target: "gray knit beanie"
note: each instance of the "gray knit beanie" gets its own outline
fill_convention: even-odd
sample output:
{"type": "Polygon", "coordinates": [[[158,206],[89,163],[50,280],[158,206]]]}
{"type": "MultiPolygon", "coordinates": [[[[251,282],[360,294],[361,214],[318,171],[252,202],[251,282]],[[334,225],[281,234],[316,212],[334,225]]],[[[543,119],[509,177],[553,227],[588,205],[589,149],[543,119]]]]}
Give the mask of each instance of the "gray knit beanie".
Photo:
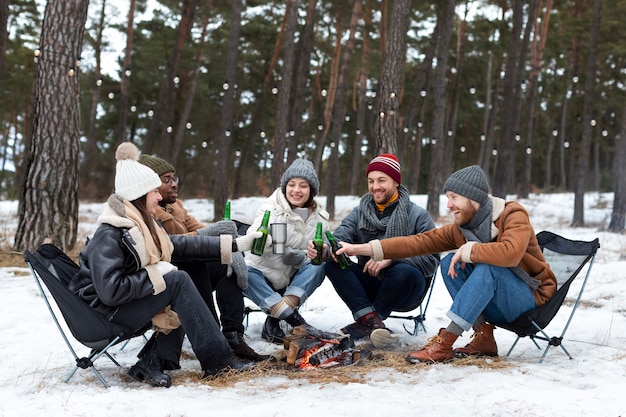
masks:
{"type": "Polygon", "coordinates": [[[489,190],[489,186],[486,175],[479,165],[473,165],[461,169],[455,172],[448,178],[443,187],[444,193],[450,191],[468,198],[482,204],[488,199],[489,190]]]}
{"type": "Polygon", "coordinates": [[[319,191],[319,180],[312,163],[308,160],[304,159],[296,159],[284,172],[281,179],[281,189],[284,195],[286,192],[286,184],[293,178],[303,178],[308,182],[311,188],[312,196],[316,196],[319,191]]]}

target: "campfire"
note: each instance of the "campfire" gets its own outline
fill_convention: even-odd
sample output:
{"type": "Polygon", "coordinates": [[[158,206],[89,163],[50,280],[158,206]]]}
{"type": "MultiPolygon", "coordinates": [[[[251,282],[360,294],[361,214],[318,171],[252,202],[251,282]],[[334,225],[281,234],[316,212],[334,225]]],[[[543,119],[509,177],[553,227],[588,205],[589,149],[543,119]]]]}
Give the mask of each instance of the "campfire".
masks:
{"type": "Polygon", "coordinates": [[[359,361],[360,357],[360,351],[356,349],[352,338],[348,335],[339,334],[321,331],[309,325],[301,325],[294,328],[291,334],[286,336],[283,340],[285,349],[287,350],[287,363],[301,369],[321,368],[325,368],[350,365],[359,361]]]}

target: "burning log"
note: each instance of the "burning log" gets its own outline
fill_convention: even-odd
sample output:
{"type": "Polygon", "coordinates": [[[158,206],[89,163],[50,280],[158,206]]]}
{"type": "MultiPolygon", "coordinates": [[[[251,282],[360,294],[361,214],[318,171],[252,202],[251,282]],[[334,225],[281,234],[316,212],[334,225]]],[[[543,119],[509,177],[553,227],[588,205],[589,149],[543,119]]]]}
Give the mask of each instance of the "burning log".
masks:
{"type": "Polygon", "coordinates": [[[352,338],[348,335],[327,332],[321,331],[309,325],[301,325],[294,328],[291,334],[286,336],[283,340],[284,348],[288,350],[287,357],[288,363],[302,369],[322,367],[343,366],[350,365],[357,362],[360,358],[360,351],[356,349],[352,338]]]}

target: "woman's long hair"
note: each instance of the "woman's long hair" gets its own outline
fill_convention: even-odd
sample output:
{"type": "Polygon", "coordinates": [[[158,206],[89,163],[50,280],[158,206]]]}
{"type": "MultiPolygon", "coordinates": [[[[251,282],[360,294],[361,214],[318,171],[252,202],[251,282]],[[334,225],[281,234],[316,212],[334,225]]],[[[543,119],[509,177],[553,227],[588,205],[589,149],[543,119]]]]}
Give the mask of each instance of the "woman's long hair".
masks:
{"type": "Polygon", "coordinates": [[[130,202],[137,208],[140,213],[144,222],[147,226],[154,241],[158,248],[161,249],[160,245],[160,241],[157,234],[155,229],[156,225],[152,214],[148,212],[146,204],[146,198],[147,194],[146,194],[130,202]]]}

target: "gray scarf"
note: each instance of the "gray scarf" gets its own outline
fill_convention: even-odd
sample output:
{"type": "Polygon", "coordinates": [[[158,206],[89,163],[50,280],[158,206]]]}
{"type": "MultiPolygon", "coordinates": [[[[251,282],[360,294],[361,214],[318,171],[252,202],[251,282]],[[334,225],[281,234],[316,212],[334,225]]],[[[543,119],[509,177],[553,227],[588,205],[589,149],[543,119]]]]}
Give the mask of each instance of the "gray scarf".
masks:
{"type": "Polygon", "coordinates": [[[410,234],[408,220],[408,214],[410,205],[409,192],[402,184],[398,188],[399,196],[398,200],[392,204],[397,204],[391,215],[378,219],[376,206],[370,194],[364,195],[360,202],[361,214],[358,225],[359,229],[377,236],[379,231],[384,231],[384,238],[400,236],[405,236],[410,234]]]}

